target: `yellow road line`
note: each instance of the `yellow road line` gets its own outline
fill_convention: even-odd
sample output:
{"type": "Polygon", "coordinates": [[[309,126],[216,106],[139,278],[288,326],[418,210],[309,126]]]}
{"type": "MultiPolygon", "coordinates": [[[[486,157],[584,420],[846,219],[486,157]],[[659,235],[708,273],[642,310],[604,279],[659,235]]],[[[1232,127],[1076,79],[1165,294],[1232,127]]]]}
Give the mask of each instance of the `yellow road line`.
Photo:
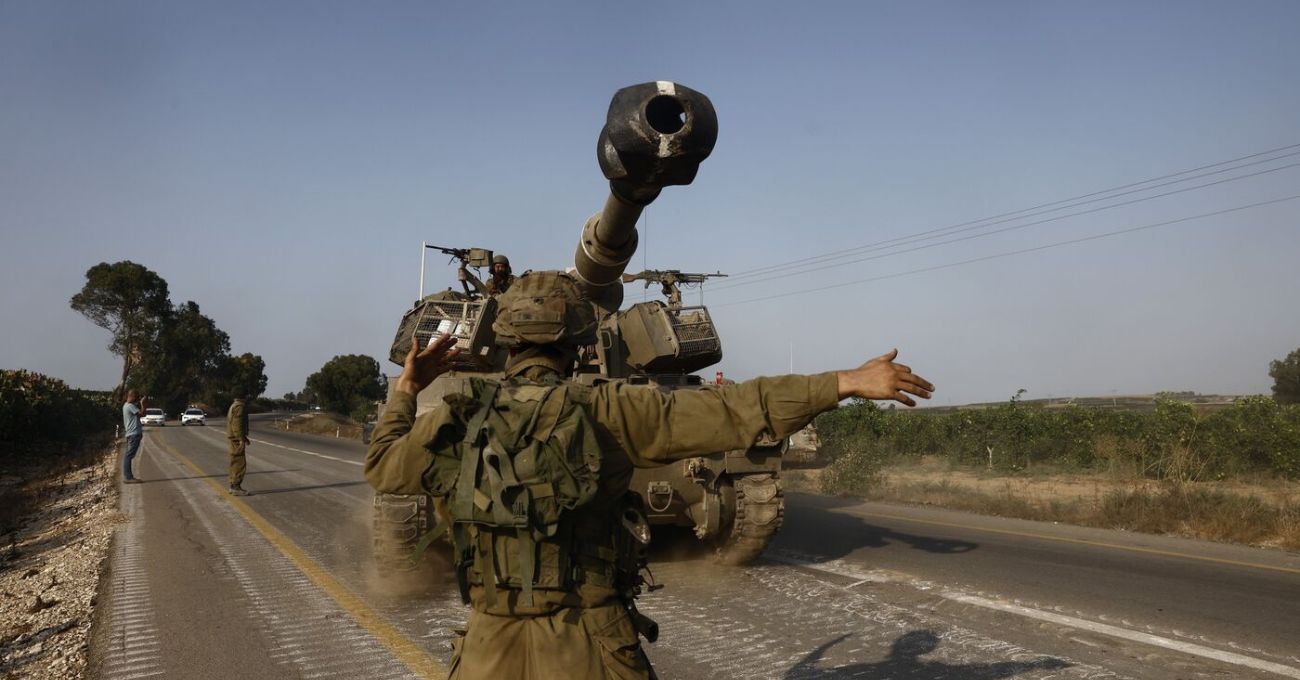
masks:
{"type": "Polygon", "coordinates": [[[216,491],[219,497],[227,501],[261,534],[362,627],[387,648],[416,675],[429,679],[442,680],[449,676],[446,667],[389,623],[352,590],[335,578],[240,498],[228,495],[227,489],[172,446],[157,437],[151,437],[152,441],[160,445],[216,491]]]}
{"type": "Polygon", "coordinates": [[[1300,574],[1300,568],[1278,566],[1211,557],[1145,547],[1123,545],[1099,541],[1052,536],[1038,533],[981,527],[957,523],[920,519],[870,511],[855,513],[861,516],[882,518],[938,526],[1044,540],[1106,548],[1124,551],[1236,566],[1294,574],[1300,574]]]}

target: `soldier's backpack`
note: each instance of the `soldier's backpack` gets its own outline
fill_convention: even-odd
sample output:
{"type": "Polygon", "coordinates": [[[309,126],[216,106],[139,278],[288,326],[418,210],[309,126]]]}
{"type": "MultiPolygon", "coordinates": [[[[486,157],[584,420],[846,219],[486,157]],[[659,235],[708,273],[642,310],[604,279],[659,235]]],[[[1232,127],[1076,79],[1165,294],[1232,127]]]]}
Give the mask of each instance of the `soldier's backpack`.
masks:
{"type": "Polygon", "coordinates": [[[472,569],[482,582],[489,605],[495,604],[498,585],[519,588],[524,605],[531,605],[533,587],[565,588],[573,572],[569,560],[575,549],[572,527],[575,511],[596,497],[601,454],[591,419],[582,407],[585,387],[564,383],[538,384],[519,379],[499,382],[474,378],[468,381],[465,393],[446,396],[447,419],[427,447],[433,458],[422,479],[431,495],[445,497],[447,514],[417,547],[417,555],[449,525],[457,558],[457,575],[463,598],[467,603],[472,569]]]}

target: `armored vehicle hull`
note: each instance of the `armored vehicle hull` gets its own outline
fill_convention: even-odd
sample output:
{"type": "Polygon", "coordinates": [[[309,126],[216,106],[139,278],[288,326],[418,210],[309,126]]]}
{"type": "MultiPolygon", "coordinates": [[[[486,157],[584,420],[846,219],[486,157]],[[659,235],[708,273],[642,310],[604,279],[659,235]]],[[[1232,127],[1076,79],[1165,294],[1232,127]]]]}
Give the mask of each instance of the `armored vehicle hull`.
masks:
{"type": "Polygon", "coordinates": [[[690,527],[697,538],[710,544],[717,562],[733,565],[745,564],[760,556],[782,525],[784,510],[784,499],[779,477],[782,446],[773,446],[734,451],[689,459],[676,465],[636,470],[632,480],[632,489],[646,500],[648,519],[652,525],[690,527]]]}

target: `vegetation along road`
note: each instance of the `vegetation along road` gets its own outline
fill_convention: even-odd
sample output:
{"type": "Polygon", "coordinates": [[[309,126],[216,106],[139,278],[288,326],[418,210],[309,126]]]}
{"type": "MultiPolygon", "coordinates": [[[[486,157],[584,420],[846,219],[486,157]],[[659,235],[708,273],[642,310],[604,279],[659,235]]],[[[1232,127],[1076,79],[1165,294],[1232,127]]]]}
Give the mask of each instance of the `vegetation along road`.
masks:
{"type": "MultiPolygon", "coordinates": [[[[715,567],[703,555],[660,549],[652,570],[664,588],[641,598],[642,610],[659,622],[663,635],[648,651],[664,678],[918,678],[956,680],[1003,678],[1300,678],[1300,556],[1290,553],[855,501],[808,494],[790,494],[784,529],[759,564],[738,568],[715,567]]],[[[146,436],[139,473],[146,483],[124,487],[121,502],[130,519],[119,529],[92,651],[93,678],[444,677],[452,633],[467,617],[450,576],[434,569],[411,584],[381,580],[371,571],[368,526],[372,493],[360,474],[365,448],[352,441],[280,432],[255,419],[246,485],[255,495],[237,499],[226,494],[224,422],[215,419],[207,428],[155,428],[146,436]]]]}

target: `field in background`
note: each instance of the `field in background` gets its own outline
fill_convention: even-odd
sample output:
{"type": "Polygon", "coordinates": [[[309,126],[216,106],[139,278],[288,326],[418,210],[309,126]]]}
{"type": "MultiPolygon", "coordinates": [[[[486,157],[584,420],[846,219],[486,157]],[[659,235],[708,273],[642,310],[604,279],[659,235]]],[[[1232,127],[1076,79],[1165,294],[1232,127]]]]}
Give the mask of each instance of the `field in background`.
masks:
{"type": "Polygon", "coordinates": [[[0,536],[11,535],[19,528],[51,485],[63,485],[68,474],[87,466],[111,452],[114,428],[121,420],[107,393],[73,389],[60,380],[36,373],[20,370],[0,370],[0,536]]]}
{"type": "Polygon", "coordinates": [[[887,501],[927,504],[987,514],[1192,537],[1290,549],[1300,548],[1300,406],[1278,404],[1268,397],[1223,398],[1185,393],[1138,397],[1022,402],[1016,397],[1005,403],[910,411],[881,409],[868,402],[855,403],[818,418],[820,470],[791,470],[787,476],[787,487],[887,501]]]}
{"type": "Polygon", "coordinates": [[[303,413],[277,418],[274,422],[277,428],[289,431],[357,440],[361,439],[362,424],[344,416],[330,412],[320,411],[303,413]]]}

